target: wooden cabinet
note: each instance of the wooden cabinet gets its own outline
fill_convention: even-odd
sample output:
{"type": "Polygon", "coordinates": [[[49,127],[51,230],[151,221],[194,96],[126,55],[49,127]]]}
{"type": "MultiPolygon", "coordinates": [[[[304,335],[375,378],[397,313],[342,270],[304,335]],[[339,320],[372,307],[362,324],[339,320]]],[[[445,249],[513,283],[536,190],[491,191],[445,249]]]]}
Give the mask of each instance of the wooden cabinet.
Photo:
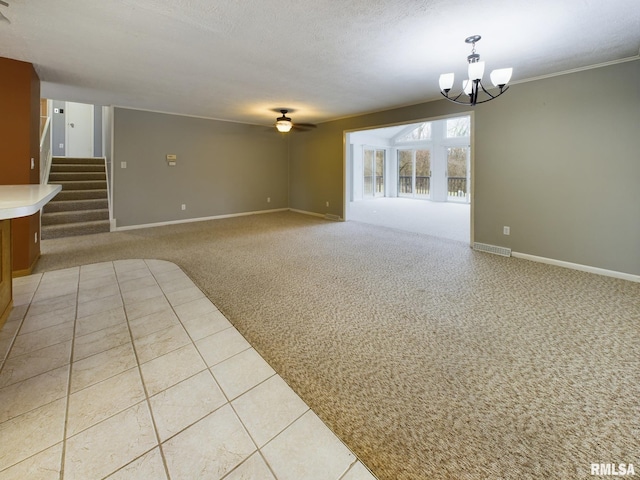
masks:
{"type": "Polygon", "coordinates": [[[5,322],[11,309],[12,287],[12,268],[14,252],[12,246],[15,242],[14,233],[15,221],[25,218],[32,218],[35,213],[40,211],[61,189],[61,185],[12,185],[8,186],[0,185],[0,261],[1,265],[0,274],[0,327],[5,322]]]}
{"type": "MultiPolygon", "coordinates": [[[[0,185],[15,185],[40,184],[39,164],[40,81],[32,64],[0,57],[0,108],[2,112],[0,116],[0,130],[2,134],[2,141],[0,145],[0,185]]],[[[39,211],[28,218],[18,218],[12,221],[13,263],[12,270],[14,276],[30,274],[40,254],[40,245],[39,240],[40,224],[39,211]]]]}

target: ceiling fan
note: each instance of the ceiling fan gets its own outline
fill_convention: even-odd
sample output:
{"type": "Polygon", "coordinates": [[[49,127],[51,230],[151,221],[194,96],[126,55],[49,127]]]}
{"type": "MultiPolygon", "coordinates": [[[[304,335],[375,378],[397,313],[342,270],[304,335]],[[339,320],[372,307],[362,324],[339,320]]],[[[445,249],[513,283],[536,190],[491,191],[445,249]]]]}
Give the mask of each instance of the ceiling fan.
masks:
{"type": "Polygon", "coordinates": [[[316,128],[317,126],[313,124],[296,123],[294,124],[291,119],[291,118],[286,115],[290,111],[287,109],[279,109],[279,112],[283,115],[276,119],[276,128],[279,132],[286,133],[293,129],[301,131],[306,131],[313,128],[316,128]]]}

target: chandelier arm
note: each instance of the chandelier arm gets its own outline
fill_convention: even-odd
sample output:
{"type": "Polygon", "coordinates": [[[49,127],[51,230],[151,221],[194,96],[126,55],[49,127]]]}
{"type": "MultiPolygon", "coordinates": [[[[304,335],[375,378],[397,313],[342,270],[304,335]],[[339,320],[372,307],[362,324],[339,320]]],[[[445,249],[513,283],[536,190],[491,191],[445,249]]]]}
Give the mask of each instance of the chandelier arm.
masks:
{"type": "Polygon", "coordinates": [[[464,92],[459,93],[456,97],[452,98],[447,95],[449,94],[447,94],[442,91],[441,90],[441,95],[445,97],[448,100],[455,103],[460,104],[466,105],[469,104],[465,102],[461,102],[457,101],[463,94],[464,92]]]}
{"type": "MultiPolygon", "coordinates": [[[[501,90],[499,94],[493,95],[490,93],[480,84],[483,90],[490,98],[481,101],[477,101],[477,94],[476,92],[475,102],[471,101],[464,102],[457,100],[462,96],[464,92],[462,92],[453,98],[450,97],[442,91],[440,92],[443,97],[452,102],[461,105],[472,106],[490,101],[502,95],[510,87],[504,86],[501,90]]],[[[472,98],[470,95],[470,101],[472,98]]]]}
{"type": "MultiPolygon", "coordinates": [[[[484,100],[487,101],[488,101],[497,97],[499,94],[495,96],[491,94],[491,93],[487,91],[480,80],[478,80],[478,84],[484,93],[491,97],[489,100],[484,100]]],[[[480,102],[475,102],[478,103],[480,102]]]]}
{"type": "Polygon", "coordinates": [[[492,95],[483,88],[483,92],[484,91],[491,97],[485,100],[476,102],[476,104],[485,103],[497,98],[503,94],[508,88],[508,86],[506,86],[496,95],[492,95]]]}
{"type": "Polygon", "coordinates": [[[442,92],[440,92],[448,101],[461,105],[469,106],[472,105],[470,102],[466,102],[458,101],[457,99],[461,97],[463,93],[461,93],[457,96],[455,98],[451,98],[446,95],[442,92]]]}

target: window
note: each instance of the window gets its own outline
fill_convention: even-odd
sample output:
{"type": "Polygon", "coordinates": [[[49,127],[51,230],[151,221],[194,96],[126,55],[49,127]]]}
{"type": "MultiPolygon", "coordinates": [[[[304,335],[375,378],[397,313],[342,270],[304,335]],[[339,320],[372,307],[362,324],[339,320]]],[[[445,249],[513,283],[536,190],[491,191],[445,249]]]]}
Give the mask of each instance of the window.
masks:
{"type": "Polygon", "coordinates": [[[448,200],[464,201],[468,201],[468,184],[468,161],[469,147],[449,147],[447,150],[447,186],[448,200]]]}
{"type": "Polygon", "coordinates": [[[465,116],[463,117],[458,117],[449,119],[448,118],[446,122],[447,138],[468,137],[470,134],[470,116],[465,116]]]}
{"type": "Polygon", "coordinates": [[[403,135],[399,136],[396,140],[396,142],[409,142],[423,140],[427,140],[431,139],[431,122],[424,122],[417,127],[413,129],[409,132],[403,135]]]}

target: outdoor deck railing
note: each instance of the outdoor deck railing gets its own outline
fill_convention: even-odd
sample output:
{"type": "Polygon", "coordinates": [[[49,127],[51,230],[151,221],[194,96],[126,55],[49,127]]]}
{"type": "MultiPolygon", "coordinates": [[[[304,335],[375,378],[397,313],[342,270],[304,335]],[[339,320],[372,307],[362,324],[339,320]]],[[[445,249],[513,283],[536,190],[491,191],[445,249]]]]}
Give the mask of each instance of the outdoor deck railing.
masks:
{"type": "MultiPolygon", "coordinates": [[[[415,195],[429,195],[430,191],[430,176],[415,176],[415,195]]],[[[398,192],[400,195],[405,194],[410,194],[414,193],[412,190],[412,176],[399,176],[399,187],[398,192]]]]}
{"type": "Polygon", "coordinates": [[[467,194],[467,181],[466,177],[448,177],[448,196],[453,197],[465,197],[467,194]]]}
{"type": "MultiPolygon", "coordinates": [[[[405,195],[409,194],[424,195],[428,196],[430,193],[430,176],[415,176],[415,193],[412,189],[412,176],[399,176],[398,195],[405,195]]],[[[467,181],[466,177],[448,177],[447,182],[448,189],[447,190],[449,197],[464,197],[468,194],[467,187],[467,181]]],[[[365,194],[370,194],[374,193],[372,189],[373,185],[373,176],[364,176],[364,190],[365,194]]],[[[375,179],[375,193],[380,193],[384,193],[384,176],[376,176],[375,179]]]]}
{"type": "MultiPolygon", "coordinates": [[[[364,192],[367,194],[372,194],[373,176],[369,175],[370,176],[364,175],[364,192]]],[[[384,193],[384,176],[375,176],[375,184],[376,186],[375,193],[384,193]]]]}

